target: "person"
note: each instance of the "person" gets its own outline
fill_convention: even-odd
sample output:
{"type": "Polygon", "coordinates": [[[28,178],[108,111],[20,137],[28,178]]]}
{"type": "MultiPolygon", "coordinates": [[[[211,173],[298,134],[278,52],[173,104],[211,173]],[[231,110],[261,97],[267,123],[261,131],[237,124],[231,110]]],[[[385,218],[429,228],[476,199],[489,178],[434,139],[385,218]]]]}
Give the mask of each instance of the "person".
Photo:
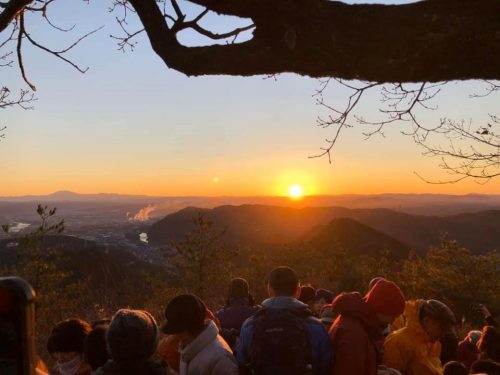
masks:
{"type": "MultiPolygon", "coordinates": [[[[179,373],[181,356],[180,357],[179,347],[181,340],[179,336],[171,334],[165,334],[160,340],[157,349],[157,355],[168,364],[169,368],[179,373]]],[[[217,327],[221,331],[221,326],[219,320],[215,316],[210,309],[207,308],[205,319],[206,321],[211,320],[217,327]]]]}
{"type": "Polygon", "coordinates": [[[90,324],[82,319],[72,318],[57,323],[49,335],[47,342],[47,350],[56,363],[55,367],[51,373],[61,375],[90,375],[92,370],[88,363],[85,362],[83,355],[85,338],[91,330],[90,324]]]}
{"type": "Polygon", "coordinates": [[[461,362],[457,361],[451,361],[447,363],[446,363],[443,369],[443,375],[468,375],[469,373],[467,368],[461,362]]]}
{"type": "Polygon", "coordinates": [[[336,317],[333,311],[331,303],[327,305],[324,305],[321,311],[320,316],[320,320],[324,325],[327,330],[327,332],[330,328],[336,317]]]}
{"type": "Polygon", "coordinates": [[[455,327],[456,321],[453,313],[448,306],[441,302],[436,300],[417,300],[408,302],[405,312],[407,320],[407,325],[403,328],[389,335],[385,341],[384,346],[383,363],[388,366],[396,369],[407,375],[441,375],[443,371],[442,365],[440,359],[440,344],[439,340],[446,335],[455,332],[455,327]]]}
{"type": "Polygon", "coordinates": [[[155,361],[152,357],[157,347],[159,332],[157,324],[153,316],[146,311],[140,310],[120,309],[115,314],[106,332],[106,340],[107,346],[111,359],[106,362],[105,365],[98,369],[96,375],[167,375],[167,369],[163,363],[155,361]]]}
{"type": "Polygon", "coordinates": [[[500,375],[500,363],[490,360],[482,360],[482,359],[473,363],[470,370],[470,374],[493,375],[500,375]]]}
{"type": "Polygon", "coordinates": [[[238,374],[238,366],[230,348],[220,335],[216,324],[210,319],[206,320],[207,310],[205,304],[197,296],[190,294],[183,294],[175,297],[168,304],[165,311],[166,322],[162,328],[163,332],[169,335],[176,335],[180,341],[180,358],[179,375],[217,375],[221,374],[234,375],[238,374]]]}
{"type": "Polygon", "coordinates": [[[239,341],[237,345],[236,354],[241,373],[289,375],[313,373],[322,375],[329,373],[331,364],[331,348],[327,331],[321,322],[313,316],[307,305],[297,299],[300,293],[299,279],[296,272],[288,267],[282,266],[274,269],[270,273],[267,286],[269,298],[263,301],[261,310],[243,324],[239,341]]]}
{"type": "Polygon", "coordinates": [[[472,364],[479,359],[479,350],[477,344],[480,338],[481,338],[482,332],[477,330],[471,330],[464,339],[460,342],[458,346],[457,359],[459,362],[463,363],[467,370],[469,370],[472,364]]]}
{"type": "Polygon", "coordinates": [[[220,322],[223,329],[230,330],[236,330],[238,334],[244,321],[255,314],[259,309],[249,292],[249,286],[247,281],[242,278],[235,278],[230,281],[228,297],[224,308],[216,312],[215,316],[217,317],[220,322]]]}
{"type": "Polygon", "coordinates": [[[482,335],[477,344],[480,354],[480,359],[487,359],[492,360],[496,362],[500,362],[500,333],[495,327],[491,326],[485,326],[482,331],[482,335]]]}
{"type": "Polygon", "coordinates": [[[301,286],[299,295],[298,300],[303,303],[307,305],[313,314],[314,316],[319,317],[320,310],[315,309],[317,300],[316,299],[316,291],[315,289],[312,285],[309,284],[301,286]]]}
{"type": "Polygon", "coordinates": [[[85,361],[89,364],[92,370],[92,375],[96,375],[96,370],[104,365],[110,358],[107,348],[106,343],[106,333],[109,323],[102,323],[100,322],[96,324],[88,334],[84,341],[84,357],[85,361]]]}
{"type": "Polygon", "coordinates": [[[334,297],[332,292],[328,290],[321,288],[316,290],[315,297],[315,301],[313,306],[312,307],[313,311],[318,315],[316,316],[321,316],[321,312],[323,311],[324,306],[329,305],[331,305],[333,298],[334,297]]]}
{"type": "MultiPolygon", "coordinates": [[[[348,293],[343,293],[336,297],[332,304],[333,312],[338,315],[330,330],[330,335],[333,346],[333,375],[375,375],[378,371],[378,364],[377,341],[382,340],[382,332],[396,317],[402,314],[405,306],[404,296],[399,287],[394,283],[384,279],[380,279],[363,298],[358,292],[348,293]]],[[[389,369],[384,369],[384,373],[390,373],[389,369]]]]}

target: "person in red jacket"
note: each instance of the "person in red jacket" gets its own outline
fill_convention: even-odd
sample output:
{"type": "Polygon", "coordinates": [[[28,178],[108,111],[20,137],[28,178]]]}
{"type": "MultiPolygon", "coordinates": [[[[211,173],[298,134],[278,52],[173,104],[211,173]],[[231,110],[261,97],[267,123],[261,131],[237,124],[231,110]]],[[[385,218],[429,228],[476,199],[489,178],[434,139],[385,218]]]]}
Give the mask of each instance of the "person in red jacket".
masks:
{"type": "Polygon", "coordinates": [[[465,365],[466,369],[470,369],[472,364],[479,359],[479,351],[477,347],[477,344],[480,338],[481,338],[482,332],[477,330],[471,330],[462,342],[459,343],[457,356],[459,361],[465,365]]]}
{"type": "Polygon", "coordinates": [[[330,330],[333,352],[333,375],[376,375],[378,370],[378,355],[376,345],[377,340],[381,339],[383,330],[397,317],[403,313],[405,306],[405,299],[402,292],[396,284],[382,278],[372,287],[364,298],[358,292],[350,293],[342,293],[332,303],[333,312],[338,315],[330,330]]]}

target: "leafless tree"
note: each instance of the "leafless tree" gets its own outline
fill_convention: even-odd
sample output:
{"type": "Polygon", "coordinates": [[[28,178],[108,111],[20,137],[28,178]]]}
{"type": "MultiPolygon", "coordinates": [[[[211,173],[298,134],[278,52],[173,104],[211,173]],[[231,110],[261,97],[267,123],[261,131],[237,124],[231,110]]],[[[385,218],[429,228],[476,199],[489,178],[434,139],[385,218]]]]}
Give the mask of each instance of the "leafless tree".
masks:
{"type": "MultiPolygon", "coordinates": [[[[139,34],[146,33],[154,51],[169,67],[191,76],[202,75],[274,75],[287,72],[318,78],[330,77],[352,90],[345,108],[336,108],[323,99],[324,88],[320,88],[316,96],[319,104],[330,109],[331,115],[317,122],[322,127],[337,126],[320,155],[330,156],[333,147],[345,126],[362,125],[371,126],[365,135],[382,134],[385,127],[396,122],[407,122],[409,126],[406,132],[425,148],[428,155],[443,156],[426,141],[430,134],[449,134],[448,139],[453,139],[458,127],[450,126],[461,122],[443,121],[432,126],[418,121],[417,110],[432,108],[432,101],[444,83],[454,80],[484,80],[491,85],[490,93],[497,92],[500,75],[500,21],[500,0],[426,0],[399,5],[364,4],[352,5],[330,0],[184,0],[183,4],[175,0],[111,0],[110,10],[116,13],[122,35],[115,35],[120,50],[132,49],[139,34]],[[367,90],[381,89],[383,119],[375,121],[356,114],[354,110],[367,90]],[[214,32],[206,20],[209,14],[239,17],[241,25],[232,30],[222,33],[214,32]],[[207,45],[189,46],[180,43],[179,33],[189,29],[213,41],[207,45]],[[185,12],[186,4],[199,6],[199,13],[185,12]],[[139,22],[131,22],[131,18],[138,18],[139,22]]],[[[22,76],[28,85],[33,88],[23,67],[21,50],[24,39],[33,46],[44,50],[69,63],[80,71],[85,71],[63,55],[77,44],[65,49],[52,50],[35,40],[28,30],[23,18],[24,12],[37,12],[46,19],[50,4],[58,0],[10,0],[0,4],[4,11],[0,15],[0,33],[14,23],[18,63],[22,76]]],[[[457,153],[451,148],[448,157],[464,157],[471,153],[457,153]]],[[[478,142],[474,129],[465,140],[478,142]]],[[[455,164],[447,163],[443,167],[450,171],[455,164]]],[[[482,174],[471,173],[468,177],[481,178],[482,174]]],[[[327,79],[321,84],[326,87],[331,80],[327,79]]],[[[495,173],[485,173],[493,177],[495,173]]]]}

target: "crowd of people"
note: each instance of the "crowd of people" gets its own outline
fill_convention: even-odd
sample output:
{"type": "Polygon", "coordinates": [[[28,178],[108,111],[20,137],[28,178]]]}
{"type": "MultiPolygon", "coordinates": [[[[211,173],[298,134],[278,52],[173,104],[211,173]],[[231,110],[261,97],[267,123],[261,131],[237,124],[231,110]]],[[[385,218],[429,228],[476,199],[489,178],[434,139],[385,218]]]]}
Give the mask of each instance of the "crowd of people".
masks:
{"type": "MultiPolygon", "coordinates": [[[[400,288],[393,282],[379,277],[371,281],[367,293],[345,292],[337,295],[325,289],[316,289],[310,285],[300,285],[299,276],[290,267],[278,267],[270,273],[267,286],[269,298],[258,304],[252,297],[246,280],[239,278],[231,280],[225,306],[213,314],[201,299],[191,294],[178,295],[166,304],[164,324],[159,326],[152,315],[145,311],[121,309],[111,319],[90,323],[77,319],[68,319],[57,324],[48,338],[47,349],[56,366],[47,373],[61,375],[222,375],[226,374],[299,375],[306,374],[359,375],[450,375],[473,374],[500,375],[500,334],[497,324],[486,307],[481,305],[487,324],[480,330],[470,331],[460,343],[456,329],[457,324],[454,314],[445,303],[435,300],[406,300],[400,288]]],[[[45,374],[41,367],[38,374],[45,374]]]]}

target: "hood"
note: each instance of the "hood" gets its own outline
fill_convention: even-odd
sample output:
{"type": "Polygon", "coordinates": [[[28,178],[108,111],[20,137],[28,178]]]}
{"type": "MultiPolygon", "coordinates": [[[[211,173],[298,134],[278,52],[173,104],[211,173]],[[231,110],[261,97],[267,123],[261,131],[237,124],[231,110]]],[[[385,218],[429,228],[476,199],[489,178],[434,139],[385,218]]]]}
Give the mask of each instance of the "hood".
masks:
{"type": "Polygon", "coordinates": [[[305,304],[295,298],[291,297],[281,296],[273,297],[267,299],[262,302],[262,306],[266,308],[273,309],[289,309],[296,310],[309,309],[308,305],[305,304]]]}
{"type": "Polygon", "coordinates": [[[407,326],[413,328],[413,329],[418,328],[422,329],[421,328],[420,321],[419,317],[420,307],[423,302],[423,300],[412,300],[406,302],[404,314],[406,318],[407,326]]]}
{"type": "Polygon", "coordinates": [[[412,331],[414,335],[417,335],[421,337],[426,341],[431,342],[428,334],[423,328],[420,323],[420,319],[419,315],[421,306],[424,300],[415,300],[407,301],[406,303],[404,315],[405,315],[408,329],[412,331]]]}
{"type": "Polygon", "coordinates": [[[215,324],[212,320],[208,320],[207,325],[203,331],[190,343],[186,346],[180,350],[181,357],[184,362],[189,362],[199,353],[207,346],[212,342],[217,339],[219,330],[215,324]]]}
{"type": "Polygon", "coordinates": [[[380,334],[379,323],[376,314],[372,309],[363,299],[360,294],[356,292],[350,293],[343,293],[336,297],[332,304],[332,309],[335,315],[352,317],[362,322],[363,325],[373,334],[380,334]]]}

